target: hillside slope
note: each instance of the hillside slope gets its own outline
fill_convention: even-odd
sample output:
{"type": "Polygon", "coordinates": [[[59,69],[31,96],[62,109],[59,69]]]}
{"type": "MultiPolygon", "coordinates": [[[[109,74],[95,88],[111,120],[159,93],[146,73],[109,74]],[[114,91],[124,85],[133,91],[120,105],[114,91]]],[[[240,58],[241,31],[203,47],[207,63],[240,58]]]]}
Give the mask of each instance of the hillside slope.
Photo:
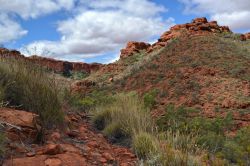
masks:
{"type": "Polygon", "coordinates": [[[151,45],[134,42],[129,42],[127,48],[122,50],[120,60],[114,63],[106,65],[86,79],[75,84],[73,90],[88,89],[99,87],[103,87],[115,91],[137,91],[142,96],[153,91],[158,92],[155,96],[155,103],[152,109],[155,110],[153,114],[160,115],[164,112],[166,106],[173,103],[177,106],[183,106],[196,108],[202,110],[202,114],[208,117],[224,117],[228,112],[232,112],[237,123],[237,126],[244,126],[250,123],[250,47],[250,40],[247,40],[247,35],[235,34],[230,31],[228,27],[218,25],[215,21],[209,22],[204,18],[198,18],[189,23],[172,27],[170,31],[165,32],[155,44],[151,45]]]}

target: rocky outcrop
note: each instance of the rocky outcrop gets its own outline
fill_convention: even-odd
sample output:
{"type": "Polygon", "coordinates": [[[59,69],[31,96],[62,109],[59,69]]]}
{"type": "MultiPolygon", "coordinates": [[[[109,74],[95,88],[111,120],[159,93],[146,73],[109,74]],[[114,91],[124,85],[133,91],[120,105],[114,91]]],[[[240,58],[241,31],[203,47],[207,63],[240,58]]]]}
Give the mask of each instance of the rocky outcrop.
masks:
{"type": "Polygon", "coordinates": [[[90,64],[78,62],[70,62],[52,59],[53,58],[48,58],[37,56],[26,57],[23,55],[18,51],[5,49],[6,48],[1,48],[0,51],[0,57],[7,58],[19,58],[30,61],[31,62],[35,64],[37,64],[47,68],[56,72],[61,72],[78,71],[83,72],[90,73],[99,69],[103,65],[96,63],[90,64]]]}
{"type": "Polygon", "coordinates": [[[248,38],[249,39],[250,39],[250,32],[245,34],[244,35],[247,41],[248,38]]]}
{"type": "Polygon", "coordinates": [[[51,58],[47,58],[38,56],[30,56],[32,57],[28,57],[28,59],[35,63],[43,66],[54,71],[59,72],[76,71],[78,71],[90,73],[99,69],[102,65],[97,63],[90,64],[78,62],[71,62],[56,60],[51,58]]]}
{"type": "Polygon", "coordinates": [[[147,51],[149,52],[153,52],[152,51],[166,46],[167,45],[169,40],[176,38],[182,34],[185,33],[188,35],[199,35],[213,33],[221,33],[228,32],[230,33],[231,31],[228,26],[219,26],[216,21],[214,21],[208,22],[206,18],[204,17],[200,18],[198,18],[194,19],[191,23],[182,24],[171,27],[169,31],[166,32],[162,34],[159,40],[158,38],[158,42],[154,43],[147,51]]]}
{"type": "Polygon", "coordinates": [[[142,42],[138,42],[130,41],[132,42],[128,42],[126,48],[121,50],[121,53],[120,58],[125,58],[130,56],[136,53],[138,53],[142,50],[145,50],[149,48],[150,46],[150,44],[142,42]]]}
{"type": "Polygon", "coordinates": [[[173,39],[179,36],[184,32],[189,35],[195,35],[212,33],[216,33],[231,32],[231,31],[228,26],[219,26],[216,21],[214,21],[208,22],[208,21],[205,17],[204,17],[193,19],[191,23],[181,24],[176,25],[170,28],[170,30],[163,33],[158,41],[150,46],[150,44],[148,44],[141,42],[128,42],[126,48],[121,50],[121,53],[120,58],[125,58],[139,52],[141,50],[147,49],[147,52],[151,52],[154,50],[159,49],[166,46],[169,40],[173,39]]]}

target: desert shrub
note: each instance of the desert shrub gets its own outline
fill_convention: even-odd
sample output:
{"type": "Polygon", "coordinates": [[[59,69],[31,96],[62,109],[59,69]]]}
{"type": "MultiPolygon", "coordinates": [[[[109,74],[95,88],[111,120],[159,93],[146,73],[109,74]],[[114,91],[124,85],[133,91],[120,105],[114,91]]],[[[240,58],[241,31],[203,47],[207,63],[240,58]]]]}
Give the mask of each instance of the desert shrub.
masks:
{"type": "Polygon", "coordinates": [[[5,149],[5,140],[6,140],[5,136],[1,130],[0,132],[0,157],[4,155],[5,149]]]}
{"type": "Polygon", "coordinates": [[[226,139],[224,147],[222,150],[222,156],[228,160],[234,163],[236,163],[240,165],[249,165],[250,163],[250,128],[249,126],[244,128],[243,128],[238,131],[235,137],[227,140],[226,139]]]}
{"type": "Polygon", "coordinates": [[[113,123],[115,122],[108,124],[103,131],[104,135],[108,137],[111,140],[116,141],[114,140],[119,140],[123,138],[124,138],[125,135],[119,123],[113,123]]]}
{"type": "Polygon", "coordinates": [[[84,94],[84,96],[83,96],[80,94],[71,94],[67,92],[66,92],[64,100],[72,107],[77,111],[89,111],[97,106],[103,105],[107,104],[112,103],[113,99],[114,100],[112,96],[108,95],[107,92],[103,91],[96,91],[96,90],[88,94],[84,94]]]}
{"type": "MultiPolygon", "coordinates": [[[[93,118],[94,124],[99,124],[96,122],[107,122],[106,119],[109,119],[108,123],[116,123],[120,126],[122,131],[128,136],[130,137],[132,136],[134,132],[145,131],[151,131],[153,127],[153,123],[149,113],[147,109],[145,109],[143,102],[141,102],[136,94],[132,93],[128,94],[119,94],[114,96],[114,101],[110,104],[109,104],[102,106],[97,107],[95,111],[94,112],[93,118]]],[[[101,124],[104,124],[104,128],[105,128],[107,124],[103,123],[101,124]]]]}
{"type": "Polygon", "coordinates": [[[4,87],[3,97],[4,101],[8,101],[11,106],[15,106],[38,114],[41,121],[43,127],[52,127],[53,125],[57,125],[63,122],[63,113],[61,110],[61,103],[58,96],[58,90],[55,82],[53,78],[49,76],[43,69],[30,63],[26,61],[9,59],[0,59],[0,87],[4,87]]]}
{"type": "Polygon", "coordinates": [[[159,91],[155,89],[153,90],[152,90],[144,94],[144,98],[143,96],[145,106],[151,109],[152,107],[153,109],[153,105],[154,107],[156,103],[156,99],[158,92],[159,91]]]}
{"type": "Polygon", "coordinates": [[[62,75],[63,76],[67,78],[69,78],[77,80],[81,80],[89,76],[89,73],[85,72],[73,71],[65,71],[67,72],[63,72],[62,75]]]}
{"type": "Polygon", "coordinates": [[[155,139],[151,134],[143,132],[140,132],[133,136],[132,146],[136,154],[139,158],[146,159],[151,157],[151,156],[156,154],[158,148],[156,144],[156,140],[155,139]]]}
{"type": "Polygon", "coordinates": [[[93,113],[92,119],[94,126],[103,131],[104,134],[110,138],[121,139],[120,142],[125,139],[129,139],[129,142],[135,152],[145,165],[195,165],[196,161],[196,154],[197,150],[196,141],[193,136],[184,135],[177,131],[173,132],[164,133],[160,134],[156,129],[155,124],[150,115],[150,112],[146,108],[143,102],[139,98],[137,94],[133,93],[127,94],[118,94],[113,97],[114,101],[105,105],[97,106],[93,113]]]}
{"type": "Polygon", "coordinates": [[[96,108],[96,110],[93,117],[92,116],[92,121],[94,125],[97,129],[102,130],[109,124],[112,119],[111,118],[111,111],[108,109],[104,109],[104,110],[101,108],[96,108]]]}
{"type": "Polygon", "coordinates": [[[228,162],[240,165],[249,165],[250,159],[250,144],[249,140],[250,134],[250,127],[243,128],[236,133],[238,134],[234,137],[228,137],[225,133],[231,130],[233,125],[233,121],[232,114],[228,113],[224,118],[218,118],[210,119],[203,117],[194,117],[190,116],[189,109],[181,107],[177,107],[176,109],[173,105],[169,105],[166,110],[166,114],[158,120],[157,124],[160,128],[168,134],[166,140],[171,143],[174,148],[180,150],[184,155],[186,151],[195,151],[200,148],[208,151],[210,156],[214,156],[208,160],[214,161],[214,164],[223,163],[227,164],[228,162]],[[170,139],[172,135],[174,139],[170,139]]]}

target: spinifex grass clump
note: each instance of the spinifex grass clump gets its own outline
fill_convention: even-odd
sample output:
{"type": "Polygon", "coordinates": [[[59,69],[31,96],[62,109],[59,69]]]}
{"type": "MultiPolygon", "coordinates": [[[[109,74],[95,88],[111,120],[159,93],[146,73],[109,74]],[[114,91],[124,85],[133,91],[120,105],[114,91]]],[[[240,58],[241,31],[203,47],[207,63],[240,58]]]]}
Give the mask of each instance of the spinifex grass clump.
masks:
{"type": "Polygon", "coordinates": [[[149,110],[145,106],[143,101],[139,99],[138,95],[134,93],[130,93],[128,94],[118,94],[113,97],[114,101],[108,104],[96,107],[92,119],[93,123],[98,129],[103,131],[103,132],[107,137],[112,138],[120,139],[121,142],[124,137],[129,141],[130,145],[139,158],[147,165],[197,165],[195,164],[203,161],[198,161],[199,157],[197,157],[198,150],[195,145],[197,140],[192,136],[181,134],[177,131],[173,132],[161,133],[158,132],[154,121],[151,117],[149,110]]]}
{"type": "Polygon", "coordinates": [[[0,86],[2,99],[10,105],[38,114],[43,128],[49,128],[59,124],[63,122],[63,113],[61,110],[61,104],[58,95],[58,90],[54,79],[49,76],[42,68],[29,62],[20,59],[16,60],[12,59],[0,59],[0,86]]]}

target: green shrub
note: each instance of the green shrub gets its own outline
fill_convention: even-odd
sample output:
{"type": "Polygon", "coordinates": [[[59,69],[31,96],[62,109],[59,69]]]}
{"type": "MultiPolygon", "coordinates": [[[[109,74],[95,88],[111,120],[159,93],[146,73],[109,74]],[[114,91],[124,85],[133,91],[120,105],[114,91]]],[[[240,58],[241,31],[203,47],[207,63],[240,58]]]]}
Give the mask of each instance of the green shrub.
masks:
{"type": "Polygon", "coordinates": [[[108,124],[112,120],[111,117],[111,111],[108,109],[106,109],[96,108],[96,112],[94,114],[92,118],[92,121],[95,127],[99,130],[103,130],[108,124]]]}
{"type": "Polygon", "coordinates": [[[103,131],[104,135],[108,137],[110,139],[120,139],[124,137],[124,134],[119,123],[111,123],[107,125],[103,131]]]}
{"type": "Polygon", "coordinates": [[[26,61],[22,61],[21,59],[16,60],[10,59],[0,59],[0,87],[4,88],[4,101],[8,102],[12,106],[20,107],[22,109],[36,113],[39,115],[42,125],[42,126],[47,128],[62,123],[64,118],[63,113],[61,110],[61,104],[58,96],[58,92],[55,81],[41,68],[26,61]]]}
{"type": "Polygon", "coordinates": [[[250,163],[250,126],[243,128],[238,131],[236,136],[232,139],[230,139],[225,142],[225,146],[222,151],[222,155],[223,154],[225,158],[234,163],[238,163],[240,165],[249,165],[250,163]]]}
{"type": "Polygon", "coordinates": [[[150,109],[154,107],[156,103],[156,97],[158,93],[158,90],[153,90],[151,91],[147,93],[146,92],[143,98],[144,98],[144,103],[146,107],[150,108],[150,109]]]}
{"type": "Polygon", "coordinates": [[[4,155],[5,149],[5,136],[0,130],[0,157],[4,155]]]}
{"type": "Polygon", "coordinates": [[[142,132],[138,132],[140,133],[135,134],[133,138],[132,145],[133,148],[136,154],[139,158],[146,159],[151,157],[151,156],[156,154],[158,148],[154,137],[148,133],[142,132]]]}
{"type": "Polygon", "coordinates": [[[154,126],[151,118],[143,103],[139,99],[137,95],[133,93],[129,94],[119,94],[114,96],[114,101],[111,103],[106,105],[98,106],[94,112],[93,121],[95,125],[99,126],[99,128],[105,128],[107,124],[106,123],[106,122],[111,123],[116,123],[120,126],[123,133],[130,137],[132,136],[134,132],[145,131],[151,131],[154,126]]]}

